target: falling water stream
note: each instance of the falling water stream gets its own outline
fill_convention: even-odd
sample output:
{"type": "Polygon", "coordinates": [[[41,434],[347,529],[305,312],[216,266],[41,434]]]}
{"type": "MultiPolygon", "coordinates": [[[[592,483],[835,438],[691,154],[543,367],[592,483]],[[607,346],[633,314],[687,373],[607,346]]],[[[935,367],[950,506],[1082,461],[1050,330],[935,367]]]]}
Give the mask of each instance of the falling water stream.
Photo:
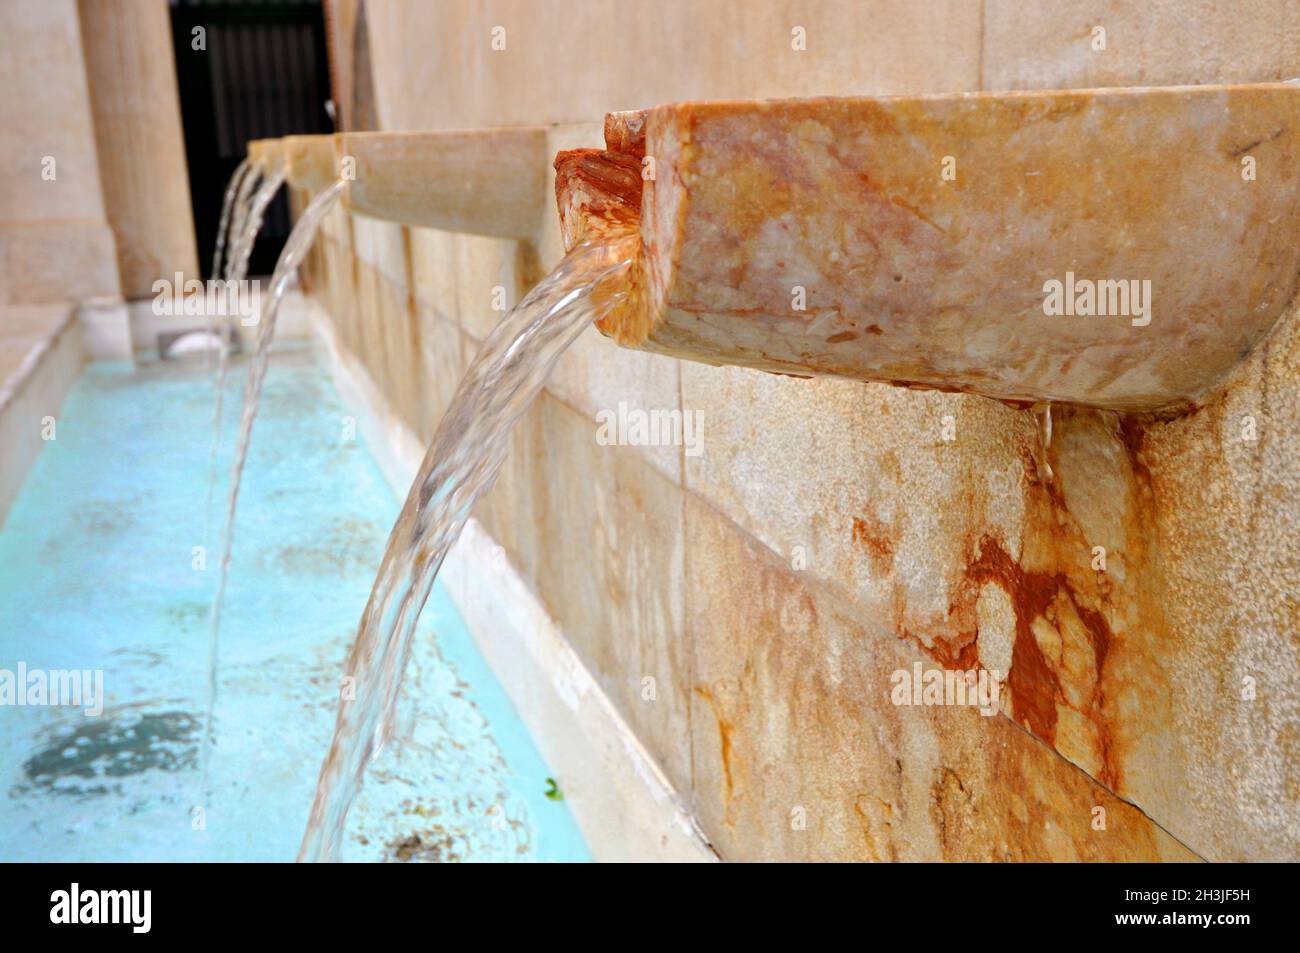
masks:
{"type": "Polygon", "coordinates": [[[287,177],[287,168],[281,165],[269,172],[259,167],[260,180],[256,184],[256,189],[247,201],[247,206],[242,221],[234,220],[229,238],[230,253],[225,275],[226,280],[241,280],[245,277],[252,252],[263,222],[265,211],[287,177]]]}
{"type": "Polygon", "coordinates": [[[506,453],[511,428],[536,397],[556,361],[582,331],[605,314],[626,294],[624,278],[635,249],[635,237],[579,244],[490,334],[466,373],[437,430],[393,530],[347,662],[346,673],[351,690],[342,692],[332,744],[323,763],[299,857],[300,861],[327,861],[335,858],[353,797],[359,788],[368,762],[390,736],[394,711],[415,626],[445,556],[458,537],[476,500],[492,485],[506,453]]]}
{"type": "Polygon", "coordinates": [[[339,181],[314,197],[293,228],[279,256],[270,284],[270,298],[261,309],[255,346],[245,387],[240,429],[232,464],[228,500],[222,536],[217,585],[211,608],[208,668],[208,702],[202,746],[202,783],[206,797],[208,763],[210,756],[213,722],[218,686],[219,632],[232,549],[234,525],[245,460],[265,378],[279,310],[289,283],[310,246],[324,217],[336,203],[346,183],[339,181]]]}
{"type": "Polygon", "coordinates": [[[232,174],[225,191],[216,239],[210,276],[214,279],[221,275],[220,267],[235,200],[243,185],[243,181],[251,166],[251,159],[245,158],[238,165],[232,174]]]}
{"type": "MultiPolygon", "coordinates": [[[[287,176],[287,169],[282,167],[265,176],[260,165],[254,165],[249,169],[240,185],[234,207],[230,235],[230,253],[226,258],[225,281],[241,281],[245,278],[254,245],[265,215],[265,210],[287,176]],[[261,179],[255,193],[252,187],[261,179]]],[[[207,525],[210,521],[216,476],[216,464],[224,406],[224,391],[229,362],[229,354],[234,333],[232,316],[226,315],[221,318],[214,414],[205,515],[205,541],[208,537],[207,525]]]]}
{"type": "MultiPolygon", "coordinates": [[[[230,237],[230,252],[224,277],[228,281],[241,281],[245,279],[251,257],[267,208],[287,176],[287,169],[282,166],[267,174],[264,174],[256,190],[246,202],[237,205],[230,237]]],[[[217,426],[220,422],[222,391],[234,329],[229,316],[223,318],[222,344],[218,371],[217,394],[217,426]]],[[[246,179],[254,178],[254,172],[250,172],[246,179]]]]}
{"type": "Polygon", "coordinates": [[[1054,472],[1050,462],[1050,453],[1053,424],[1051,403],[1046,402],[1033,405],[1038,441],[1037,467],[1039,478],[1045,483],[1050,483],[1054,478],[1054,472]]]}
{"type": "Polygon", "coordinates": [[[232,210],[232,215],[227,236],[229,251],[226,258],[223,272],[219,275],[214,272],[213,277],[230,277],[234,260],[237,254],[249,220],[255,189],[264,178],[265,170],[261,163],[253,163],[251,159],[244,159],[249,165],[238,187],[232,210]]]}
{"type": "MultiPolygon", "coordinates": [[[[239,212],[236,218],[237,228],[241,227],[246,207],[247,192],[245,186],[246,181],[250,187],[257,174],[253,168],[251,159],[246,157],[239,163],[229,179],[224,195],[218,230],[214,248],[210,278],[215,281],[221,277],[222,258],[231,221],[232,213],[238,206],[239,212]]],[[[206,316],[206,328],[209,341],[216,336],[215,319],[209,312],[206,316]]],[[[211,348],[206,349],[207,365],[211,369],[211,348]]]]}

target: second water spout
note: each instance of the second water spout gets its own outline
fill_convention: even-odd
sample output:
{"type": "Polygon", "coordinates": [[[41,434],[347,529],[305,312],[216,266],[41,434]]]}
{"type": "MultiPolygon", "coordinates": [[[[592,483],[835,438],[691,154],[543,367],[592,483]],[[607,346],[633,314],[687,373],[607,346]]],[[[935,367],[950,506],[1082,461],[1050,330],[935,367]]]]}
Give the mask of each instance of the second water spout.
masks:
{"type": "Polygon", "coordinates": [[[218,582],[210,612],[208,672],[208,701],[202,750],[202,778],[205,797],[218,683],[219,636],[233,542],[234,525],[246,456],[266,374],[279,311],[289,283],[310,246],[324,217],[334,207],[346,185],[340,181],[316,196],[305,210],[290,235],[279,257],[270,285],[270,299],[260,314],[256,344],[244,393],[244,402],[239,435],[235,450],[218,567],[218,582]]]}

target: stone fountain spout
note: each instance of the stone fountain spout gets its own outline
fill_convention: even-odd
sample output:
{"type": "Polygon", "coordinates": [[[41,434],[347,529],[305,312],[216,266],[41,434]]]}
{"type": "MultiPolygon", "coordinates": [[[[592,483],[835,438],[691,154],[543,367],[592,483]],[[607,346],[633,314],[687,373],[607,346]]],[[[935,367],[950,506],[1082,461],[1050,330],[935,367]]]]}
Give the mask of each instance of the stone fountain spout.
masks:
{"type": "Polygon", "coordinates": [[[1016,404],[1058,402],[1133,412],[1177,411],[1195,402],[1266,336],[1295,294],[1300,270],[1300,86],[1282,84],[949,95],[913,98],[681,103],[607,117],[604,148],[561,152],[555,161],[557,198],[566,248],[587,236],[629,229],[639,232],[640,246],[626,302],[598,327],[622,345],[694,360],[806,376],[826,375],[980,394],[1016,404]]]}
{"type": "Polygon", "coordinates": [[[546,165],[548,154],[546,130],[539,126],[494,129],[391,133],[387,132],[342,133],[331,136],[291,136],[281,140],[292,186],[316,193],[340,178],[348,181],[343,203],[351,211],[377,219],[456,232],[527,241],[535,240],[546,218],[546,165]]]}
{"type": "Polygon", "coordinates": [[[285,162],[284,139],[265,139],[253,140],[248,143],[247,150],[248,157],[253,164],[265,169],[277,168],[285,162]]]}
{"type": "Polygon", "coordinates": [[[292,187],[314,193],[322,191],[338,180],[341,174],[337,155],[336,136],[328,134],[287,136],[280,140],[280,148],[286,164],[287,180],[292,187]]]}

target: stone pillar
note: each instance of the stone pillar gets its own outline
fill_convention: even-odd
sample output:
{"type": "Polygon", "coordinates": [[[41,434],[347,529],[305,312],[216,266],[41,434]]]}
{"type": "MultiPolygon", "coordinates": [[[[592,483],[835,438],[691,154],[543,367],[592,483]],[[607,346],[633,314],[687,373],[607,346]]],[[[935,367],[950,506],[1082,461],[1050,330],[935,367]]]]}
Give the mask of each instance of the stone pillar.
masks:
{"type": "Polygon", "coordinates": [[[44,0],[40,3],[0,4],[0,128],[6,132],[0,140],[0,305],[24,305],[121,297],[113,236],[104,212],[91,111],[75,0],[44,0]]]}
{"type": "Polygon", "coordinates": [[[78,8],[105,211],[116,240],[118,266],[123,294],[129,299],[151,298],[155,279],[171,279],[179,271],[187,277],[198,277],[197,256],[167,0],[80,0],[78,8]]]}

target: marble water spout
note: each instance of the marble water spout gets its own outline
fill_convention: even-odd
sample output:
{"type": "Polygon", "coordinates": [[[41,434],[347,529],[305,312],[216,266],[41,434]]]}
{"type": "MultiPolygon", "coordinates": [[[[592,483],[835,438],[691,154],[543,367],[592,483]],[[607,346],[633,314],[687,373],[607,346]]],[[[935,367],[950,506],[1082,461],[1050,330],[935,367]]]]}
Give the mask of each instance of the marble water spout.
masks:
{"type": "Polygon", "coordinates": [[[315,193],[330,188],[340,177],[336,145],[336,136],[328,134],[286,136],[280,142],[280,148],[287,173],[287,180],[291,187],[315,193]]]}
{"type": "Polygon", "coordinates": [[[1056,402],[1134,412],[1182,409],[1212,387],[1268,333],[1295,294],[1300,267],[1300,86],[1292,84],[1249,85],[750,102],[680,103],[606,117],[606,148],[561,152],[555,160],[556,190],[566,248],[587,236],[634,227],[641,241],[626,303],[597,326],[619,344],[713,364],[734,364],[793,375],[834,376],[980,394],[1025,406],[1056,402]]]}
{"type": "Polygon", "coordinates": [[[275,138],[269,138],[249,141],[247,148],[247,157],[253,165],[268,169],[281,167],[284,162],[283,139],[275,138]]]}
{"type": "Polygon", "coordinates": [[[345,201],[351,210],[371,217],[457,232],[523,240],[534,240],[549,212],[546,191],[546,165],[549,155],[545,128],[537,127],[509,128],[418,133],[345,133],[338,136],[337,146],[341,160],[350,162],[352,177],[345,201]]]}
{"type": "Polygon", "coordinates": [[[546,167],[550,157],[546,130],[540,127],[401,133],[370,132],[315,136],[289,136],[280,142],[291,186],[316,193],[341,177],[348,183],[343,202],[347,210],[373,218],[462,233],[535,241],[549,214],[546,167]]]}

